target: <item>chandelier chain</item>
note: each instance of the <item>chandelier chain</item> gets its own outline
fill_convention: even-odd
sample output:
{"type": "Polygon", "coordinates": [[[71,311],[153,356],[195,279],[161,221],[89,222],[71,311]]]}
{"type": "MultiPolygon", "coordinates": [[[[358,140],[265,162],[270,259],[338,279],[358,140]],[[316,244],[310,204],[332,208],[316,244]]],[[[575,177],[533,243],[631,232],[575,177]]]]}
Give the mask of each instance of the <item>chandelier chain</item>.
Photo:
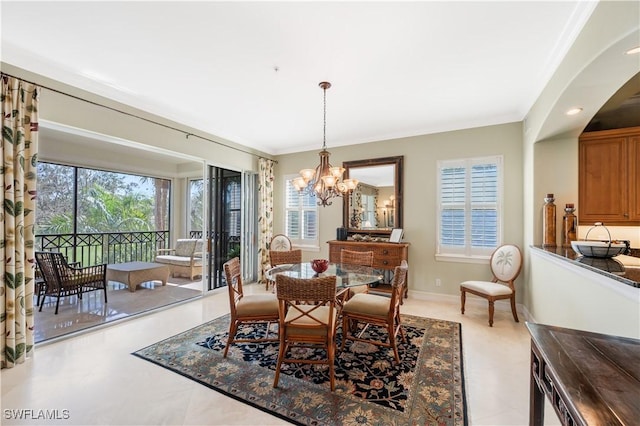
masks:
{"type": "Polygon", "coordinates": [[[323,119],[323,149],[326,149],[326,91],[326,87],[324,87],[323,90],[323,108],[324,112],[323,119]]]}

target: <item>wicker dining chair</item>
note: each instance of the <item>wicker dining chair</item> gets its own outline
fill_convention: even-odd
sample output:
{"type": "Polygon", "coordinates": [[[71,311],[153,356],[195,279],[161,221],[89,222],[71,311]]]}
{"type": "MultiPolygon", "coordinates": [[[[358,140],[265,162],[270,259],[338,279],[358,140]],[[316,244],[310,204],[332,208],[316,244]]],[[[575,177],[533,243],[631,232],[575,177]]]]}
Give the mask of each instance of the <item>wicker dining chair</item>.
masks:
{"type": "Polygon", "coordinates": [[[397,334],[401,335],[402,340],[406,340],[400,317],[400,306],[402,299],[408,271],[408,264],[404,259],[400,266],[395,267],[393,280],[391,297],[362,293],[357,294],[345,303],[342,309],[342,327],[343,337],[340,351],[343,351],[347,340],[366,342],[385,347],[390,347],[393,351],[396,362],[400,362],[397,344],[397,334]],[[388,341],[373,340],[362,337],[370,325],[386,328],[388,341]]]}
{"type": "Polygon", "coordinates": [[[39,311],[43,311],[42,310],[46,297],[57,297],[55,314],[58,314],[60,299],[68,296],[77,295],[79,299],[82,299],[82,294],[89,291],[98,290],[104,290],[104,302],[107,303],[106,263],[82,268],[68,264],[64,256],[59,252],[36,252],[35,255],[39,270],[43,280],[42,287],[39,291],[38,298],[40,302],[39,311]]]}
{"type": "Polygon", "coordinates": [[[279,304],[279,322],[280,344],[273,388],[278,386],[280,372],[282,363],[329,364],[330,385],[331,392],[335,389],[334,361],[335,357],[335,332],[337,320],[337,315],[335,307],[336,299],[336,275],[307,279],[290,277],[279,273],[276,277],[276,292],[279,304]],[[327,355],[326,359],[308,358],[300,358],[296,356],[287,357],[289,350],[297,347],[323,347],[327,355]]]}
{"type": "MultiPolygon", "coordinates": [[[[354,251],[343,249],[341,251],[341,258],[340,263],[344,264],[373,267],[374,251],[354,251]]],[[[350,287],[348,292],[347,299],[350,299],[354,295],[360,293],[367,293],[369,286],[367,285],[358,286],[350,287]]]]}
{"type": "MultiPolygon", "coordinates": [[[[284,251],[274,250],[270,250],[269,255],[271,267],[287,264],[296,264],[302,262],[302,250],[298,249],[293,250],[284,251]]],[[[270,284],[274,286],[275,282],[271,280],[267,280],[266,284],[266,288],[268,291],[270,284]]]]}
{"type": "Polygon", "coordinates": [[[231,345],[237,342],[253,342],[278,341],[277,337],[270,338],[269,334],[271,323],[277,323],[279,319],[278,302],[275,296],[271,294],[258,294],[244,295],[240,259],[236,257],[226,262],[223,266],[227,283],[230,305],[230,322],[227,342],[224,350],[223,357],[227,356],[228,350],[231,345]],[[255,338],[236,339],[236,334],[240,325],[248,323],[266,323],[266,333],[265,337],[255,338]]]}

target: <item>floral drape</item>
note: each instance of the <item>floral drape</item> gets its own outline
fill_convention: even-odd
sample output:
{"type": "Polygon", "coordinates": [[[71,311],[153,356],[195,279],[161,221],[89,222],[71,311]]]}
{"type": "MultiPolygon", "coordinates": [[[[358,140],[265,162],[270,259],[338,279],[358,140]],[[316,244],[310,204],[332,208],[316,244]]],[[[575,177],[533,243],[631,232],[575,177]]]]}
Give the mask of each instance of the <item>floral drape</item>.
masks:
{"type": "Polygon", "coordinates": [[[34,308],[33,304],[34,282],[34,241],[38,120],[38,99],[40,88],[34,85],[12,77],[1,75],[2,85],[1,101],[2,107],[2,140],[0,148],[3,160],[3,164],[0,173],[3,179],[3,188],[0,194],[2,209],[0,213],[0,331],[1,368],[10,368],[24,361],[33,351],[34,308]]]}
{"type": "Polygon", "coordinates": [[[270,265],[268,255],[268,246],[273,235],[273,193],[274,169],[275,161],[263,158],[259,158],[259,176],[258,181],[259,199],[258,236],[258,248],[259,262],[258,281],[264,284],[265,280],[264,274],[270,265]]]}

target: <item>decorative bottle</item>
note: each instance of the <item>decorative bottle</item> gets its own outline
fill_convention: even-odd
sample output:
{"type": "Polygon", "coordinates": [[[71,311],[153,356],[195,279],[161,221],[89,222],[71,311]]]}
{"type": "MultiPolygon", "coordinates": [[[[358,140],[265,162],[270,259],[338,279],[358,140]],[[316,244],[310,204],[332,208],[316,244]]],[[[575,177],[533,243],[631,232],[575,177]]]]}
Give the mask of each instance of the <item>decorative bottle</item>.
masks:
{"type": "Polygon", "coordinates": [[[554,203],[554,194],[547,194],[545,199],[545,204],[543,208],[543,247],[557,247],[556,234],[556,207],[554,203]]]}
{"type": "Polygon", "coordinates": [[[577,241],[577,218],[574,213],[575,212],[575,208],[573,203],[568,203],[565,207],[565,213],[563,217],[563,247],[571,247],[571,241],[577,241]]]}

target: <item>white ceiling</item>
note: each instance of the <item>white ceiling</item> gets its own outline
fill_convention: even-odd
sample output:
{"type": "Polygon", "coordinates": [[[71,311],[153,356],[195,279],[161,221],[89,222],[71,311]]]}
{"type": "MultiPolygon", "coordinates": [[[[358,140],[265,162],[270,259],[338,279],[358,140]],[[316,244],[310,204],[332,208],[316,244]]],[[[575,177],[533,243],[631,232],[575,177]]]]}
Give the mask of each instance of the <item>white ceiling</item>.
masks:
{"type": "Polygon", "coordinates": [[[596,4],[586,1],[300,2],[1,2],[2,61],[271,154],[316,150],[322,146],[323,115],[321,81],[330,81],[333,87],[327,91],[327,147],[337,146],[522,120],[563,57],[596,4]]]}

